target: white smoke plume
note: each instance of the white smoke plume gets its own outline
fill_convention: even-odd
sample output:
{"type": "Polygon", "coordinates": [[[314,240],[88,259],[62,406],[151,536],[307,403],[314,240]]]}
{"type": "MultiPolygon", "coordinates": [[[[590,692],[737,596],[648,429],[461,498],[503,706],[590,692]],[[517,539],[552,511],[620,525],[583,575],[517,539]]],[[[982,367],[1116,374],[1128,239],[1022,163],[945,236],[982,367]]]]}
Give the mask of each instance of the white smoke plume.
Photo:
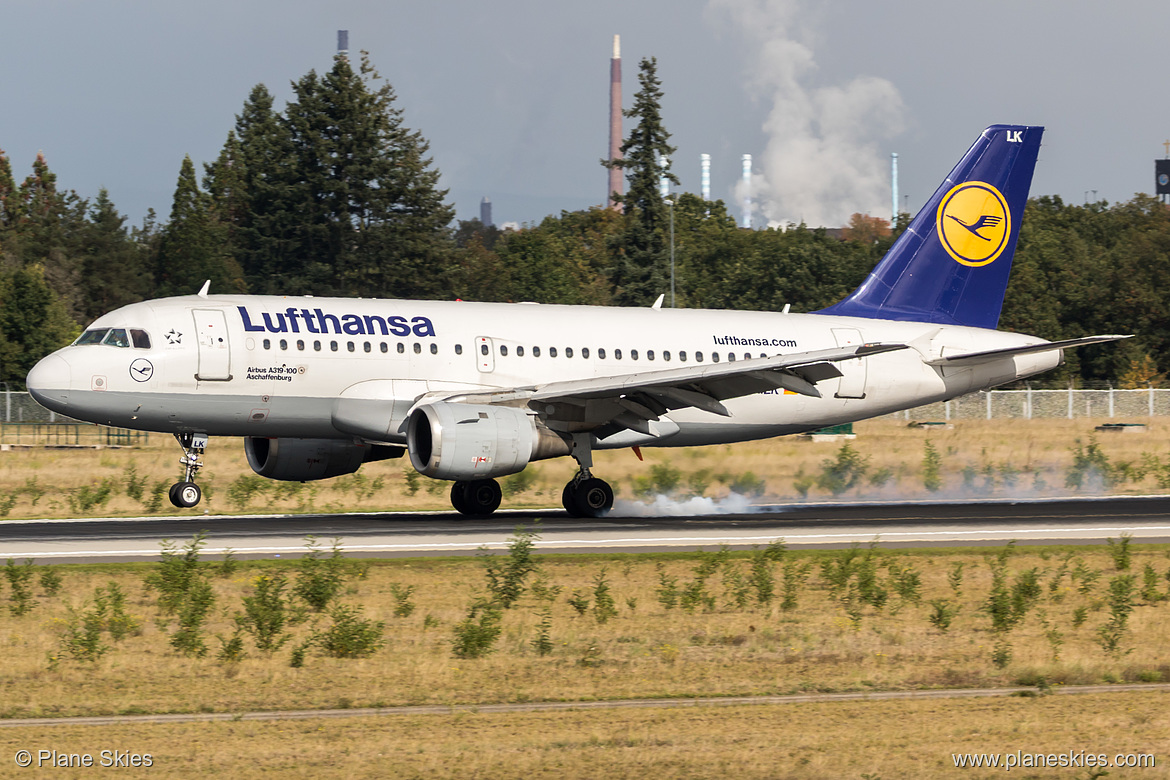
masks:
{"type": "MultiPolygon", "coordinates": [[[[772,106],[763,126],[767,137],[765,152],[753,158],[759,174],[752,178],[753,207],[771,226],[805,223],[811,227],[836,227],[848,224],[851,215],[858,212],[887,218],[891,208],[888,139],[902,130],[904,106],[897,88],[885,79],[862,75],[843,85],[812,87],[806,85],[816,68],[812,46],[798,21],[813,15],[810,4],[799,0],[709,0],[710,11],[728,17],[752,53],[753,67],[748,84],[754,98],[772,106]]],[[[735,202],[744,201],[743,183],[739,184],[735,202]]]]}
{"type": "Polygon", "coordinates": [[[699,516],[730,514],[747,514],[765,511],[769,508],[753,505],[758,500],[733,492],[722,498],[716,499],[700,496],[685,498],[678,498],[660,494],[647,501],[616,500],[612,515],[619,517],[666,517],[699,516]]]}

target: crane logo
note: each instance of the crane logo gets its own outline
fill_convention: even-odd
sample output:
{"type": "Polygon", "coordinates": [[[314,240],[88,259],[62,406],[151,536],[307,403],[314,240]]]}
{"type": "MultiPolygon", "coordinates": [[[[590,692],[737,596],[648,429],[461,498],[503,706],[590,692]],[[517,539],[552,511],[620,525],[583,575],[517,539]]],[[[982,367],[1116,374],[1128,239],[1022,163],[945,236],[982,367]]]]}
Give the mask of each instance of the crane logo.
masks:
{"type": "Polygon", "coordinates": [[[957,262],[972,267],[986,266],[997,259],[1006,247],[1011,230],[1011,215],[1003,195],[993,186],[984,182],[968,181],[953,187],[943,199],[937,211],[936,226],[939,239],[946,250],[957,262]]]}

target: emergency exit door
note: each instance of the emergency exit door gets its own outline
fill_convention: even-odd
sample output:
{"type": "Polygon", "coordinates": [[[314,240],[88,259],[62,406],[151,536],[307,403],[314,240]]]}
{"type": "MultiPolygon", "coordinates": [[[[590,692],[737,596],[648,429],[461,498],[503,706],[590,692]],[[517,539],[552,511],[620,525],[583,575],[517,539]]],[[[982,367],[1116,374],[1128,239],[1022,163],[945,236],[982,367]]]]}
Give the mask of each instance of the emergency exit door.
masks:
{"type": "Polygon", "coordinates": [[[200,381],[228,381],[232,379],[230,371],[230,345],[225,315],[222,310],[203,310],[197,309],[193,311],[195,323],[198,348],[198,366],[195,378],[200,381]]]}

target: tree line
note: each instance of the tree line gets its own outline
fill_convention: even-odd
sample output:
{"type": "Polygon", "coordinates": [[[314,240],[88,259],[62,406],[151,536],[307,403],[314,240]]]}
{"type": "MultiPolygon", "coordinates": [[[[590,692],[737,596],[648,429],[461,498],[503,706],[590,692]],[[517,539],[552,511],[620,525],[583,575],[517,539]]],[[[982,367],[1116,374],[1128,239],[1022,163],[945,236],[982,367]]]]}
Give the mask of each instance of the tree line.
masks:
{"type": "MultiPolygon", "coordinates": [[[[149,213],[140,226],[129,227],[104,189],[92,201],[60,187],[43,154],[18,185],[9,159],[0,150],[0,379],[18,386],[37,359],[74,338],[84,324],[119,306],[153,297],[193,293],[209,278],[214,292],[353,296],[644,306],[671,289],[671,265],[678,307],[810,311],[832,304],[858,285],[909,221],[903,214],[896,224],[858,214],[842,229],[741,230],[723,203],[684,193],[662,198],[659,181],[672,180],[670,135],[660,118],[663,92],[654,58],[641,61],[638,93],[626,115],[635,121],[617,162],[628,182],[618,210],[599,208],[556,214],[517,230],[502,230],[475,220],[457,222],[424,137],[406,126],[393,89],[363,54],[356,64],[339,55],[324,75],[311,71],[292,84],[293,97],[281,111],[265,85],[252,88],[216,159],[198,168],[188,156],[181,162],[169,219],[149,213]]],[[[1170,325],[1162,302],[1170,297],[1170,210],[1153,198],[1139,194],[1126,203],[1071,205],[1049,195],[1028,201],[1000,327],[1058,340],[1097,333],[1135,333],[1133,340],[1070,352],[1067,365],[1042,380],[1055,385],[1103,382],[1134,386],[1159,385],[1170,366],[1170,325]]]]}

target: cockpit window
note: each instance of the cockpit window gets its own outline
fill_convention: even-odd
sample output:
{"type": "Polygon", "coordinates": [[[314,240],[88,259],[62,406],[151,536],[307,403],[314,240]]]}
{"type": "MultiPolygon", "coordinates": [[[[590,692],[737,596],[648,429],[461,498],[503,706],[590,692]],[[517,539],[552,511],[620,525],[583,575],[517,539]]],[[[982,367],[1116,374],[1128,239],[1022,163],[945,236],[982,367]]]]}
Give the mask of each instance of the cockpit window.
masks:
{"type": "Polygon", "coordinates": [[[144,330],[136,329],[131,329],[130,334],[134,347],[138,349],[151,349],[151,343],[149,335],[144,330]]]}
{"type": "Polygon", "coordinates": [[[85,331],[76,341],[74,345],[100,344],[109,332],[109,328],[99,328],[85,331]]]}
{"type": "Polygon", "coordinates": [[[124,348],[128,348],[130,343],[125,329],[115,328],[110,330],[102,342],[104,344],[124,348]]]}

